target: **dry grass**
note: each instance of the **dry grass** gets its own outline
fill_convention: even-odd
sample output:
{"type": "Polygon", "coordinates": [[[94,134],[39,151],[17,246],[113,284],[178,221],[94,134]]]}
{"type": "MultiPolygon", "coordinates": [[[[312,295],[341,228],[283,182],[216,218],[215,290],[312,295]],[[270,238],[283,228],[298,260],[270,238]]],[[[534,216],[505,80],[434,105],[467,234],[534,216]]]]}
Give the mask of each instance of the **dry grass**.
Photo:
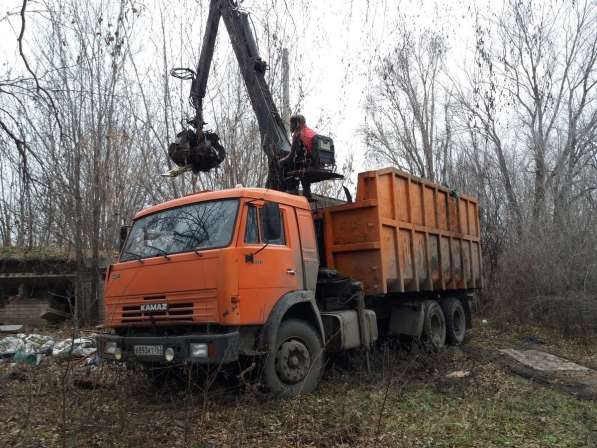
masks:
{"type": "MultiPolygon", "coordinates": [[[[218,383],[205,393],[200,384],[156,389],[143,377],[110,364],[88,372],[74,364],[47,362],[37,367],[18,367],[16,377],[0,383],[0,425],[3,433],[0,444],[17,447],[76,446],[86,447],[173,446],[205,447],[226,446],[304,446],[481,447],[597,447],[597,408],[594,402],[580,401],[569,395],[527,381],[512,375],[494,359],[473,354],[474,350],[450,349],[436,355],[377,353],[374,358],[375,373],[367,375],[357,360],[338,360],[329,367],[319,391],[314,394],[290,400],[271,400],[247,390],[241,392],[228,390],[218,383]],[[470,376],[459,380],[445,378],[448,371],[470,370],[470,376]]],[[[480,328],[470,344],[471,348],[514,344],[525,331],[505,333],[491,323],[480,328]]],[[[583,347],[557,339],[554,343],[559,350],[589,357],[597,353],[597,345],[583,347]]],[[[542,338],[551,342],[549,334],[540,334],[542,338]]]]}

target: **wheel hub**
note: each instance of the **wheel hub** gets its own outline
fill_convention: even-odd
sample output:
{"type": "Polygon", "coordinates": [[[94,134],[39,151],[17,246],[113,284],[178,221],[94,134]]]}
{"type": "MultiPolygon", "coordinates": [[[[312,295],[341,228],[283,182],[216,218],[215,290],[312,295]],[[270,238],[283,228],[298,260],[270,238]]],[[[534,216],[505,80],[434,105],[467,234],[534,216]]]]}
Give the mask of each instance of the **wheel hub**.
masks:
{"type": "Polygon", "coordinates": [[[302,342],[295,340],[290,340],[281,344],[276,355],[276,370],[280,379],[287,384],[295,384],[303,380],[307,375],[309,371],[311,363],[310,355],[308,349],[302,342]]]}

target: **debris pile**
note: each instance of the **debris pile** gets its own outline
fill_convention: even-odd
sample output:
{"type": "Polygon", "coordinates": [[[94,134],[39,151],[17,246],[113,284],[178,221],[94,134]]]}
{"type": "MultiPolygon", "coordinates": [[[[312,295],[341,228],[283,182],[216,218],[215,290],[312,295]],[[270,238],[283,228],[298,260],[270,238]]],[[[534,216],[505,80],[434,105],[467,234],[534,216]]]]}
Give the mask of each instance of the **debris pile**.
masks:
{"type": "Polygon", "coordinates": [[[53,356],[62,358],[75,357],[88,357],[96,352],[95,343],[93,339],[84,337],[75,339],[69,338],[57,343],[53,346],[52,353],[53,356]]]}
{"type": "Polygon", "coordinates": [[[53,337],[37,334],[28,334],[20,333],[14,336],[8,336],[0,339],[0,359],[7,359],[13,362],[22,362],[36,365],[40,363],[42,358],[46,356],[50,356],[63,359],[72,358],[88,358],[96,353],[95,338],[91,337],[69,338],[57,341],[53,337]]]}

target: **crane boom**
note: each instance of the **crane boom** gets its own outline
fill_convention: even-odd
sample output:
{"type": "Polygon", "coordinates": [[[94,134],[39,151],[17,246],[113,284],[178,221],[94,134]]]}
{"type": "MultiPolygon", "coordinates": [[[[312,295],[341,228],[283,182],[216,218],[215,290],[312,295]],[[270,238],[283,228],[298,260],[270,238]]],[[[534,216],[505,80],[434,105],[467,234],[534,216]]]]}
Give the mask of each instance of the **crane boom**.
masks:
{"type": "Polygon", "coordinates": [[[203,100],[205,96],[208,78],[214,51],[220,18],[220,10],[218,2],[211,2],[203,40],[198,65],[197,63],[196,75],[192,82],[190,96],[191,103],[197,113],[193,125],[199,130],[204,125],[203,114],[203,100]]]}

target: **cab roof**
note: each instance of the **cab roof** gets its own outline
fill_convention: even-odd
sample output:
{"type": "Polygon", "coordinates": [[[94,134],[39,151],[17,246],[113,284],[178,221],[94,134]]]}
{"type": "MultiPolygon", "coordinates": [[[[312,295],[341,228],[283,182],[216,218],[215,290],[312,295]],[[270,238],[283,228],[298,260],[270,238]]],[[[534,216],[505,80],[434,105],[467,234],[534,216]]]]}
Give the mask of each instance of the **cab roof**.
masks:
{"type": "Polygon", "coordinates": [[[214,191],[208,190],[190,194],[179,198],[151,206],[140,211],[135,215],[135,219],[164,210],[195,203],[232,198],[245,198],[269,201],[307,210],[311,210],[309,204],[305,197],[290,194],[271,189],[255,188],[234,188],[214,191]]]}

